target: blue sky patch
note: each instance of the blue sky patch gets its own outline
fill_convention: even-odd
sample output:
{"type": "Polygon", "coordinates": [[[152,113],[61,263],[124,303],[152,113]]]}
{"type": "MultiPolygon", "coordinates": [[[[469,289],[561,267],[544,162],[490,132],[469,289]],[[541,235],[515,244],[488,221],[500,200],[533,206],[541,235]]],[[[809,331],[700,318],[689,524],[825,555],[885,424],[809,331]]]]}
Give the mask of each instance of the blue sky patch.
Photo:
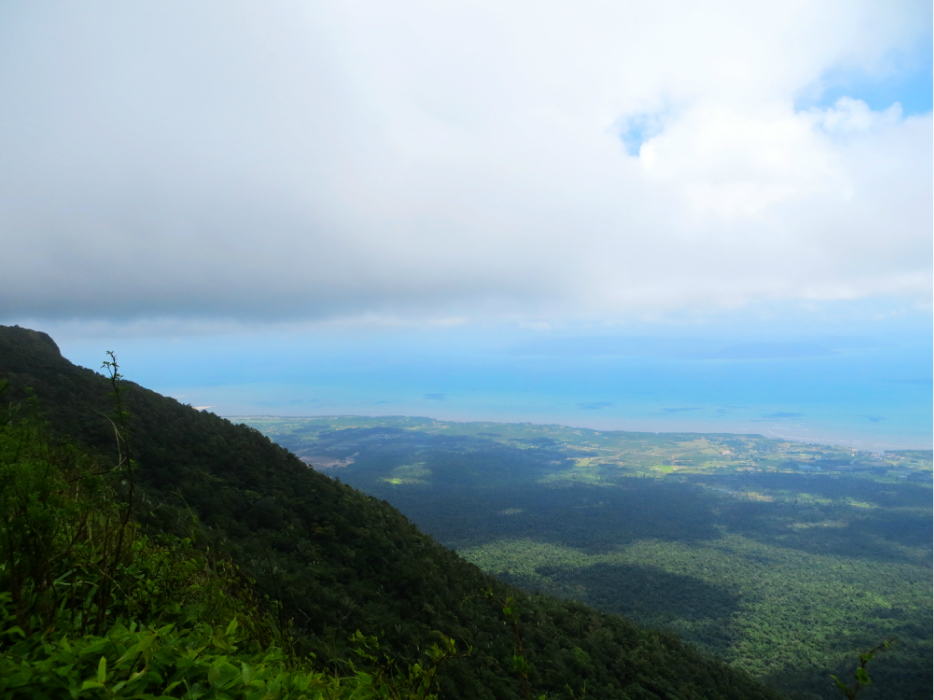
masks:
{"type": "Polygon", "coordinates": [[[934,104],[934,49],[932,45],[932,36],[928,35],[913,51],[891,55],[889,59],[890,70],[873,74],[861,69],[845,68],[833,69],[821,77],[820,86],[815,86],[796,100],[795,107],[798,111],[833,106],[840,97],[849,97],[863,101],[874,111],[886,110],[898,101],[905,116],[930,113],[934,104]]]}
{"type": "Polygon", "coordinates": [[[657,135],[663,130],[660,115],[656,113],[644,113],[630,116],[623,118],[623,127],[620,133],[620,137],[626,147],[628,156],[638,157],[643,143],[657,135]]]}

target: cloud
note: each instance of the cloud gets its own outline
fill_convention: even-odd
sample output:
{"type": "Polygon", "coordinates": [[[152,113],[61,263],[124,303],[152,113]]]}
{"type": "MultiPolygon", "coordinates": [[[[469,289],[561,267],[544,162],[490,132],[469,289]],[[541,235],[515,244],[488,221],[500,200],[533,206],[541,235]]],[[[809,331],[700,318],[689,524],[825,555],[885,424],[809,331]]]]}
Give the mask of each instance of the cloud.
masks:
{"type": "Polygon", "coordinates": [[[437,319],[518,318],[543,329],[560,317],[619,317],[784,300],[827,300],[887,297],[928,304],[931,284],[931,117],[890,106],[873,110],[856,93],[801,109],[800,94],[820,94],[834,70],[884,76],[895,70],[891,55],[927,46],[931,8],[924,3],[650,3],[618,4],[514,3],[432,4],[413,1],[388,4],[204,3],[25,5],[0,10],[0,227],[6,264],[0,279],[0,306],[9,317],[104,319],[218,318],[244,322],[339,318],[437,319]]]}
{"type": "Polygon", "coordinates": [[[795,418],[799,418],[802,417],[803,413],[789,412],[772,412],[774,413],[765,414],[761,417],[768,419],[795,418]]]}
{"type": "Polygon", "coordinates": [[[577,405],[580,409],[585,410],[598,410],[614,406],[614,402],[604,401],[597,401],[593,402],[589,402],[579,403],[577,405]]]}
{"type": "Polygon", "coordinates": [[[694,411],[699,410],[698,407],[668,407],[661,409],[666,413],[678,413],[694,411]]]}
{"type": "Polygon", "coordinates": [[[833,356],[840,353],[820,345],[788,342],[753,342],[730,346],[704,356],[711,359],[736,360],[798,359],[833,356]]]}

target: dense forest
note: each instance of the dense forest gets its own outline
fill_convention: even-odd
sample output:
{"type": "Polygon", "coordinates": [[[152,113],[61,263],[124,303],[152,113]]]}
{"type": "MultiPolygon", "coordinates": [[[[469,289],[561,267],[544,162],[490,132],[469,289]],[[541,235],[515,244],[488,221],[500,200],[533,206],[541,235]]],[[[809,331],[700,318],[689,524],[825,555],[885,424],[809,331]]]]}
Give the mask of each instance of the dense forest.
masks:
{"type": "MultiPolygon", "coordinates": [[[[116,441],[122,453],[116,462],[104,463],[70,444],[53,438],[32,401],[0,407],[0,506],[4,515],[0,534],[0,698],[256,698],[294,697],[374,700],[380,697],[434,699],[434,682],[439,665],[458,655],[454,641],[444,638],[427,649],[423,661],[402,669],[379,657],[378,641],[356,633],[358,663],[348,659],[336,673],[299,654],[289,628],[276,619],[276,604],[258,600],[240,569],[228,557],[212,555],[188,538],[146,535],[133,515],[131,450],[123,420],[115,419],[116,441]]],[[[193,533],[201,534],[196,518],[189,523],[193,533]]],[[[0,399],[9,385],[1,380],[0,399]]]]}
{"type": "Polygon", "coordinates": [[[315,471],[252,428],[201,412],[128,382],[117,381],[67,362],[47,334],[0,326],[0,377],[5,383],[2,455],[5,536],[0,582],[4,629],[0,641],[6,697],[204,697],[425,697],[435,690],[444,698],[598,697],[603,698],[779,698],[777,692],[667,632],[642,628],[620,616],[550,596],[526,592],[490,576],[417,529],[394,506],[315,471]]]}
{"type": "Polygon", "coordinates": [[[412,418],[245,418],[316,467],[393,504],[426,531],[505,583],[586,603],[656,629],[667,629],[795,698],[836,697],[827,673],[850,674],[855,654],[889,638],[897,640],[873,671],[879,697],[910,699],[931,696],[931,451],[871,454],[844,448],[769,440],[760,436],[623,433],[522,424],[458,423],[412,418]]]}

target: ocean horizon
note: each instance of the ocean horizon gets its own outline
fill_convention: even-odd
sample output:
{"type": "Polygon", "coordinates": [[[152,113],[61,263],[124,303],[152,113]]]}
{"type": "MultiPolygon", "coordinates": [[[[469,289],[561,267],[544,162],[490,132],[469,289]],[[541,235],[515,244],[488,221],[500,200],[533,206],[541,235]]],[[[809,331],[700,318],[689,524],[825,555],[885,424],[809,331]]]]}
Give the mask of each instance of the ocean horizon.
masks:
{"type": "MultiPolygon", "coordinates": [[[[932,448],[931,338],[922,333],[893,332],[855,336],[816,336],[777,339],[722,336],[668,337],[480,333],[469,329],[448,329],[416,337],[345,333],[284,335],[278,338],[252,337],[125,338],[106,341],[106,348],[116,347],[127,378],[186,403],[225,416],[413,416],[442,420],[557,424],[600,430],[757,434],[782,439],[844,446],[867,451],[932,448]]],[[[64,354],[87,367],[99,367],[105,341],[63,339],[64,354]]]]}

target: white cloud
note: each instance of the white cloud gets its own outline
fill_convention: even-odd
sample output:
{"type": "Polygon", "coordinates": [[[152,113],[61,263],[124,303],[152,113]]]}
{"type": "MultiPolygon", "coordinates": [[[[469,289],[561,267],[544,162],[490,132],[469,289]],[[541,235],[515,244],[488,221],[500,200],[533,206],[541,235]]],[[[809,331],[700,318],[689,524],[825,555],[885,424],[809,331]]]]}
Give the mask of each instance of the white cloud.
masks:
{"type": "Polygon", "coordinates": [[[563,316],[621,316],[786,299],[844,299],[878,295],[928,300],[931,286],[931,115],[904,117],[898,107],[875,113],[854,96],[825,109],[794,110],[795,99],[840,67],[884,72],[891,51],[908,50],[929,27],[924,3],[810,2],[772,3],[294,3],[29,4],[0,18],[0,227],[7,263],[0,279],[0,306],[6,316],[119,317],[211,316],[238,319],[331,317],[466,318],[514,316],[538,324],[563,316]],[[636,152],[630,140],[647,139],[636,152]]]}
{"type": "Polygon", "coordinates": [[[886,110],[881,112],[873,112],[864,101],[844,97],[839,99],[833,107],[825,110],[815,110],[815,123],[819,125],[829,134],[833,135],[837,134],[846,136],[881,130],[898,125],[902,118],[902,110],[900,104],[896,103],[886,110]]]}

